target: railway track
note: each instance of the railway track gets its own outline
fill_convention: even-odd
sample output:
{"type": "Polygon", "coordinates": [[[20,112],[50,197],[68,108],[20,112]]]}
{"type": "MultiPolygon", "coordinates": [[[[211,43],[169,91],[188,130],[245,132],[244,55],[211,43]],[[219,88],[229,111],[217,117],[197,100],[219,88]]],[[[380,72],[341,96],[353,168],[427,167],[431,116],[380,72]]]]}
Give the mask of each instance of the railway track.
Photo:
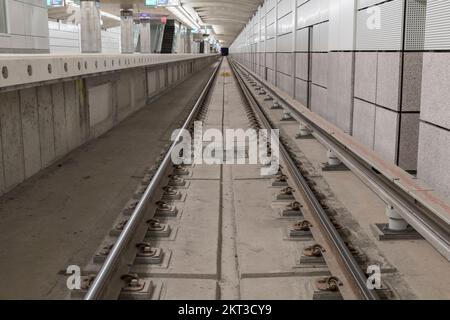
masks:
{"type": "MultiPolygon", "coordinates": [[[[269,177],[258,177],[260,169],[268,164],[259,164],[237,169],[239,165],[213,164],[173,165],[171,155],[183,138],[181,131],[174,137],[174,141],[162,154],[156,165],[148,169],[135,194],[124,209],[92,260],[84,269],[81,288],[71,292],[71,298],[91,300],[100,299],[177,299],[178,295],[171,295],[168,289],[175,282],[186,290],[186,297],[190,297],[189,290],[196,291],[195,282],[215,283],[211,287],[216,299],[245,299],[247,294],[267,285],[275,291],[300,284],[303,292],[294,298],[333,299],[361,299],[372,300],[392,298],[392,292],[385,286],[378,290],[371,289],[368,285],[367,265],[371,262],[348,239],[345,228],[336,218],[335,213],[325,202],[324,196],[304,166],[288,137],[280,136],[279,156],[271,154],[271,160],[279,160],[281,166],[277,173],[269,177]],[[206,228],[212,225],[211,231],[194,239],[196,230],[190,225],[184,225],[182,219],[195,221],[195,227],[206,228]],[[201,239],[217,249],[200,251],[195,246],[201,239]],[[285,230],[280,234],[264,234],[266,225],[276,225],[271,230],[285,230]],[[265,226],[251,221],[259,209],[265,226]],[[207,225],[208,219],[202,212],[202,207],[218,220],[207,225]],[[205,271],[195,263],[202,264],[203,254],[212,271],[205,271]],[[292,265],[283,264],[278,268],[279,257],[292,259],[292,265]],[[264,262],[275,264],[278,269],[264,268],[264,262]],[[202,197],[197,185],[210,190],[202,197]],[[240,191],[245,187],[249,194],[246,198],[240,191]],[[272,238],[278,241],[269,248],[266,244],[273,243],[272,238]],[[257,261],[249,263],[252,253],[257,261]],[[251,230],[242,230],[248,224],[251,230]],[[211,257],[217,258],[210,265],[211,257]],[[194,217],[196,212],[202,219],[194,217]]],[[[225,59],[218,64],[182,127],[195,135],[194,121],[202,121],[205,128],[215,128],[224,133],[225,128],[262,129],[276,129],[276,124],[252,91],[257,85],[247,73],[225,59]],[[227,101],[226,95],[233,96],[227,101]]],[[[247,160],[249,149],[243,151],[247,160]]]]}

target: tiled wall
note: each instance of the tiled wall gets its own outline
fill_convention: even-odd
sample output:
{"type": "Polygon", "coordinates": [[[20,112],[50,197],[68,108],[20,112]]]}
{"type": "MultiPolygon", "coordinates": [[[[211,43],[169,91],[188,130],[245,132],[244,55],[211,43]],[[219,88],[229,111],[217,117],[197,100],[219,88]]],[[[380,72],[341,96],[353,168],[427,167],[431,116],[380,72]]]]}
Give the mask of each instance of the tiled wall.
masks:
{"type": "MultiPolygon", "coordinates": [[[[370,13],[366,10],[367,1],[359,1],[357,15],[356,50],[355,54],[353,135],[366,145],[376,151],[388,161],[397,164],[406,170],[416,171],[417,165],[420,102],[423,50],[423,37],[417,42],[407,41],[403,34],[417,34],[416,30],[417,26],[424,27],[425,21],[407,14],[406,23],[402,23],[404,14],[404,10],[408,10],[403,0],[394,0],[389,2],[371,1],[370,5],[379,4],[381,16],[381,24],[379,29],[369,29],[366,22],[370,13]],[[374,126],[363,125],[373,116],[374,126]],[[370,110],[368,117],[359,108],[370,110]],[[414,17],[414,27],[407,23],[414,17]]],[[[421,3],[415,0],[408,1],[408,6],[421,3]]],[[[417,14],[422,14],[418,9],[417,14]]]]}
{"type": "Polygon", "coordinates": [[[47,12],[46,0],[1,0],[5,2],[7,17],[7,24],[8,34],[0,34],[0,53],[49,53],[48,29],[47,22],[48,19],[47,12]]]}
{"type": "MultiPolygon", "coordinates": [[[[49,34],[49,48],[51,53],[76,53],[80,52],[80,32],[79,25],[67,24],[50,21],[48,22],[49,34]]],[[[102,53],[120,53],[120,27],[116,27],[101,31],[102,49],[102,53]]]]}
{"type": "Polygon", "coordinates": [[[413,172],[417,169],[418,140],[425,15],[425,6],[422,0],[321,0],[286,0],[278,1],[272,0],[265,2],[231,47],[231,54],[274,84],[288,93],[310,109],[358,139],[367,147],[377,152],[386,160],[413,172]],[[380,27],[372,28],[367,22],[372,16],[374,5],[380,10],[380,27]],[[250,44],[254,43],[254,25],[259,29],[258,48],[264,52],[255,52],[250,44]],[[264,56],[254,68],[250,61],[252,55],[264,56]],[[404,20],[405,9],[408,14],[404,20]]]}
{"type": "Polygon", "coordinates": [[[450,199],[450,92],[450,54],[448,50],[450,46],[450,2],[443,0],[428,0],[425,35],[425,52],[423,56],[423,72],[421,96],[421,102],[418,167],[418,176],[440,192],[442,196],[450,199]]]}

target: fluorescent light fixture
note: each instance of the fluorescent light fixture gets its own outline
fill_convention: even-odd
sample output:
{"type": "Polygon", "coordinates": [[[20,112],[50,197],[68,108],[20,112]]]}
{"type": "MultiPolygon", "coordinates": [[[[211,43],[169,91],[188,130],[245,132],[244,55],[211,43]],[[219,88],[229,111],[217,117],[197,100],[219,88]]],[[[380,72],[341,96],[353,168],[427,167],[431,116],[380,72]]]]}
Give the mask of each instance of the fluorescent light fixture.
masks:
{"type": "MultiPolygon", "coordinates": [[[[120,21],[120,17],[115,15],[111,14],[110,13],[99,10],[100,12],[100,16],[103,17],[111,19],[116,21],[120,21]]],[[[67,1],[67,4],[71,4],[70,5],[78,8],[79,9],[80,9],[80,5],[71,1],[67,1]]],[[[58,1],[56,0],[46,0],[49,1],[58,1]]]]}
{"type": "Polygon", "coordinates": [[[170,6],[166,7],[166,9],[176,16],[179,19],[185,24],[189,26],[190,28],[195,29],[200,29],[199,25],[189,13],[188,13],[181,5],[172,7],[170,6]]]}
{"type": "Polygon", "coordinates": [[[101,17],[105,17],[113,20],[120,21],[120,17],[117,16],[103,11],[100,11],[100,13],[101,17]]]}

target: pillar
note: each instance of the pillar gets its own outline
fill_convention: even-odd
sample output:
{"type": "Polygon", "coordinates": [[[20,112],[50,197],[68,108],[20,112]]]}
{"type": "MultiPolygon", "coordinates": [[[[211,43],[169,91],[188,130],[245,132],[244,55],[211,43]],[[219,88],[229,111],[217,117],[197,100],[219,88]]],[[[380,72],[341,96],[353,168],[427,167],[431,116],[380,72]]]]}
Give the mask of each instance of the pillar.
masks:
{"type": "Polygon", "coordinates": [[[341,162],[340,160],[334,152],[330,149],[328,149],[327,152],[327,161],[330,166],[335,166],[340,164],[341,162]]]}
{"type": "Polygon", "coordinates": [[[101,40],[101,24],[100,13],[97,5],[99,5],[99,1],[85,0],[81,0],[80,5],[81,27],[80,26],[81,48],[81,53],[99,53],[102,51],[101,40]]]}
{"type": "Polygon", "coordinates": [[[125,9],[124,9],[120,11],[121,25],[121,52],[125,54],[130,53],[134,53],[134,48],[133,25],[133,10],[125,9]]]}
{"type": "Polygon", "coordinates": [[[140,23],[139,29],[140,31],[140,52],[143,53],[151,53],[151,39],[150,24],[150,20],[146,19],[142,19],[140,23]]]}
{"type": "Polygon", "coordinates": [[[386,208],[386,214],[388,218],[388,226],[389,230],[396,231],[403,231],[407,229],[408,225],[408,224],[399,214],[395,209],[393,206],[389,205],[386,208]]]}
{"type": "Polygon", "coordinates": [[[311,135],[311,130],[309,128],[305,123],[301,122],[300,121],[299,129],[299,133],[298,131],[297,138],[299,138],[309,136],[311,135]]]}
{"type": "Polygon", "coordinates": [[[193,39],[192,32],[191,34],[191,29],[187,29],[186,32],[186,38],[185,49],[185,53],[192,53],[192,47],[191,47],[193,39]]]}

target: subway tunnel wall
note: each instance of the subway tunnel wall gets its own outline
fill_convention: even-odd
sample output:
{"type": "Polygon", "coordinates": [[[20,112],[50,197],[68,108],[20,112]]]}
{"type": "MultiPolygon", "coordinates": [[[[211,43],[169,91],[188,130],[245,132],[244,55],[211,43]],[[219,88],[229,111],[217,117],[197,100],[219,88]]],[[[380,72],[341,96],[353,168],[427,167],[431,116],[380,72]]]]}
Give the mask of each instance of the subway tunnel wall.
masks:
{"type": "Polygon", "coordinates": [[[334,124],[388,161],[417,176],[446,198],[450,197],[450,192],[447,187],[450,182],[450,154],[446,146],[450,145],[450,113],[448,91],[449,53],[445,52],[450,47],[450,22],[443,18],[450,13],[449,1],[397,0],[386,1],[366,0],[266,0],[230,47],[231,56],[264,79],[281,89],[314,112],[334,124]]]}

